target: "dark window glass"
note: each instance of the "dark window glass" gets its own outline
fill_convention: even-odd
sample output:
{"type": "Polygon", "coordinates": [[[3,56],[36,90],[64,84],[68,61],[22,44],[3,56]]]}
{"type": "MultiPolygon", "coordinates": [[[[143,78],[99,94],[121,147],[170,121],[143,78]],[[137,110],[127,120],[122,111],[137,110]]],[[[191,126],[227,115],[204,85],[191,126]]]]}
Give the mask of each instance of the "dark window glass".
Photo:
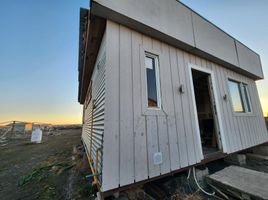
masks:
{"type": "Polygon", "coordinates": [[[148,107],[158,107],[158,94],[157,87],[156,64],[156,58],[152,57],[146,56],[145,61],[146,74],[147,84],[147,91],[148,103],[148,107]]]}

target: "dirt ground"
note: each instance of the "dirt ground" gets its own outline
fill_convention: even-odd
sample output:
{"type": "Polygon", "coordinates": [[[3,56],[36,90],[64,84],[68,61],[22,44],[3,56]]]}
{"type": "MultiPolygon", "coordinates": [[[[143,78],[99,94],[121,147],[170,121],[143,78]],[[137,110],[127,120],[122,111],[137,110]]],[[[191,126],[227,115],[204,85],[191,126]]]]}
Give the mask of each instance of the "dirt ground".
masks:
{"type": "Polygon", "coordinates": [[[90,173],[87,162],[83,161],[82,146],[80,141],[81,135],[81,129],[72,129],[68,130],[61,130],[57,131],[52,135],[43,135],[43,139],[41,144],[36,144],[30,143],[30,137],[17,139],[9,139],[7,146],[0,146],[0,199],[6,200],[33,199],[47,199],[51,200],[56,199],[88,199],[93,191],[93,189],[88,181],[83,177],[90,173]]]}

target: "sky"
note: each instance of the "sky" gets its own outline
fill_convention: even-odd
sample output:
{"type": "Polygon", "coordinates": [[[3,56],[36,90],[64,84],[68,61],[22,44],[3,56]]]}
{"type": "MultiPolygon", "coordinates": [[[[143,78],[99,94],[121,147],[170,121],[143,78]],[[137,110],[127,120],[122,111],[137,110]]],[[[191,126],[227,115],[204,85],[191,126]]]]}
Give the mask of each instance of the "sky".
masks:
{"type": "Polygon", "coordinates": [[[5,0],[1,0],[0,3],[0,101],[0,122],[8,121],[12,120],[60,124],[73,123],[81,123],[82,108],[77,101],[78,81],[78,74],[77,70],[78,62],[79,12],[80,7],[88,8],[89,4],[89,0],[5,0]]]}
{"type": "MultiPolygon", "coordinates": [[[[87,8],[89,4],[89,0],[1,0],[0,5],[0,122],[15,120],[22,121],[38,122],[58,124],[68,124],[81,123],[82,115],[82,108],[77,101],[78,79],[77,65],[78,61],[79,7],[87,8]]],[[[183,0],[181,1],[218,26],[261,55],[264,72],[266,79],[258,82],[258,88],[264,112],[268,114],[268,28],[267,24],[268,14],[268,0],[258,0],[254,1],[248,0],[183,0]]]]}

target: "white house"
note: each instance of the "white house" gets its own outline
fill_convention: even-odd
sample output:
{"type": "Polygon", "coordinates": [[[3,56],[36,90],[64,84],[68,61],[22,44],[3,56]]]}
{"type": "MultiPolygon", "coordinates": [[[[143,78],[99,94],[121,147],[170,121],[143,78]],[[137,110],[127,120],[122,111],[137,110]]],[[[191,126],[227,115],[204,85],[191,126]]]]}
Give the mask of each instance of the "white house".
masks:
{"type": "Polygon", "coordinates": [[[79,102],[84,105],[83,110],[83,130],[82,137],[96,182],[102,192],[106,192],[136,183],[140,183],[179,171],[203,163],[267,142],[268,136],[256,86],[256,81],[264,78],[259,55],[231,36],[177,0],[91,0],[90,10],[81,9],[80,24],[79,69],[79,102]]]}

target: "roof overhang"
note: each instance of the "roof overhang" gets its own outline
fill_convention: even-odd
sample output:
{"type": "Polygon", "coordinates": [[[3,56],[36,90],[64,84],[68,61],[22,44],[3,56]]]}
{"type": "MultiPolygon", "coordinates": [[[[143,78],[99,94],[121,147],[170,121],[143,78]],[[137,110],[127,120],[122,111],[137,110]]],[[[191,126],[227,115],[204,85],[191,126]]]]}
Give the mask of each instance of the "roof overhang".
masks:
{"type": "Polygon", "coordinates": [[[82,104],[84,103],[86,96],[88,86],[90,82],[90,78],[93,72],[94,67],[98,53],[98,52],[102,39],[105,29],[106,24],[106,20],[100,17],[92,15],[90,11],[86,9],[80,8],[80,27],[79,40],[78,73],[79,71],[78,78],[79,82],[78,95],[78,101],[82,104]]]}
{"type": "Polygon", "coordinates": [[[166,43],[207,59],[219,64],[227,68],[256,80],[263,79],[263,72],[259,55],[231,36],[201,16],[191,9],[180,2],[175,0],[169,0],[165,1],[161,0],[145,0],[141,1],[125,0],[118,0],[114,1],[110,0],[92,0],[91,11],[94,15],[119,23],[137,31],[160,40],[166,43]]]}

